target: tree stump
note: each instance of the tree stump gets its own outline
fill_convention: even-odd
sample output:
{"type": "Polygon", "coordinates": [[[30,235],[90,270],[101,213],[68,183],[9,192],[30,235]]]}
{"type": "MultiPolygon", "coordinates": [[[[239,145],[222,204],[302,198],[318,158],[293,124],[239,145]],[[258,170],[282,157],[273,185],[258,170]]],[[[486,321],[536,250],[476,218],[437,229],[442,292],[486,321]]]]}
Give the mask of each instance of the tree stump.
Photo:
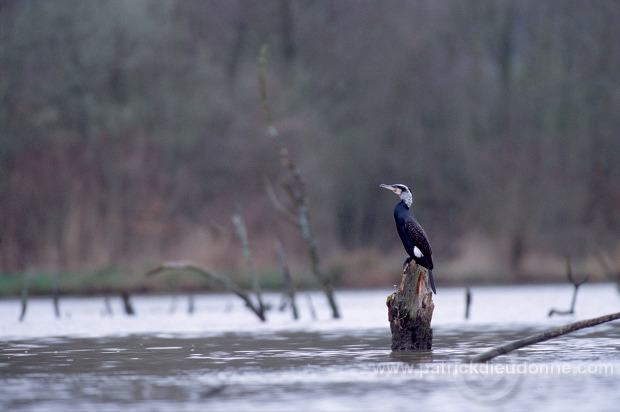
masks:
{"type": "Polygon", "coordinates": [[[432,346],[432,329],[430,325],[434,308],[428,274],[426,269],[413,262],[405,265],[402,281],[398,290],[387,298],[388,315],[392,336],[392,343],[391,347],[393,351],[406,350],[430,350],[432,346]]]}

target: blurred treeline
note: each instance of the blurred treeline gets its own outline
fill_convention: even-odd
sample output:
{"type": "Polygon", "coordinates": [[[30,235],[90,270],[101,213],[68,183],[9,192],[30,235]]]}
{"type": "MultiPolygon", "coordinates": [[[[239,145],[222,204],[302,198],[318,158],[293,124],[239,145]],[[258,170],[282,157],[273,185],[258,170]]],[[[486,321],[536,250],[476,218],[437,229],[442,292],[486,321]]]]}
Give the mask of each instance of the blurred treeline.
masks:
{"type": "Polygon", "coordinates": [[[620,1],[500,1],[285,1],[63,0],[51,1],[1,0],[0,5],[0,273],[90,271],[113,266],[128,271],[142,270],[164,259],[194,259],[229,272],[243,267],[229,217],[239,210],[247,222],[256,260],[261,267],[278,267],[272,243],[282,236],[294,261],[304,265],[304,249],[287,224],[278,223],[265,190],[267,179],[278,189],[283,175],[277,152],[265,133],[266,121],[259,97],[257,62],[260,46],[268,44],[267,87],[275,122],[306,180],[313,223],[324,258],[356,273],[345,274],[343,283],[363,285],[377,275],[377,259],[388,259],[397,268],[405,257],[394,229],[391,208],[398,198],[378,187],[379,183],[405,183],[413,189],[414,211],[430,237],[441,279],[487,270],[498,276],[546,276],[559,267],[544,262],[563,262],[565,254],[585,263],[596,253],[617,256],[620,221],[620,1]]]}

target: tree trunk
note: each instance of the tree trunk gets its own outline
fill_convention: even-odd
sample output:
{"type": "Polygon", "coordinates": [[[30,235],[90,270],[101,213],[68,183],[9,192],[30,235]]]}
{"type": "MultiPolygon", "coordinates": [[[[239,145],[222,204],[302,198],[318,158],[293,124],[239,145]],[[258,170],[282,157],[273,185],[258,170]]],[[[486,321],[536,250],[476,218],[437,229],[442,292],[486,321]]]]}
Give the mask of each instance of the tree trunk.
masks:
{"type": "Polygon", "coordinates": [[[404,269],[403,278],[398,290],[387,297],[388,315],[392,336],[392,343],[391,347],[393,351],[402,350],[430,350],[432,346],[432,329],[430,325],[434,308],[427,270],[413,262],[406,265],[404,269]]]}

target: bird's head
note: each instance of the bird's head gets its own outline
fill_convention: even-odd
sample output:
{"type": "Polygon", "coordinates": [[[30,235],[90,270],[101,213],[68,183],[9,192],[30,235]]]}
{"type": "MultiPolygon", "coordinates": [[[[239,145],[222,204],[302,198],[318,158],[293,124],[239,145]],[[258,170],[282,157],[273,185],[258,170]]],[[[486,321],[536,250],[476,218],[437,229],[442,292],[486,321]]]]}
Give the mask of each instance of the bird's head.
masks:
{"type": "Polygon", "coordinates": [[[394,185],[381,184],[380,187],[387,189],[393,192],[401,198],[409,208],[411,206],[412,200],[412,196],[411,192],[407,186],[402,184],[392,184],[394,185]]]}

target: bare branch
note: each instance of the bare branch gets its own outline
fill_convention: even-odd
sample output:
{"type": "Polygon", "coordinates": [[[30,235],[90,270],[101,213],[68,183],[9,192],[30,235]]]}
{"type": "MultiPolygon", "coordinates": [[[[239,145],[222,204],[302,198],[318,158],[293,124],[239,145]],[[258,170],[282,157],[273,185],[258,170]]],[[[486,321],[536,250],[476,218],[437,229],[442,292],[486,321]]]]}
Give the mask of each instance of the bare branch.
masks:
{"type": "Polygon", "coordinates": [[[256,314],[262,321],[266,320],[265,316],[254,303],[248,293],[233,282],[224,276],[202,265],[196,263],[185,261],[171,261],[162,263],[161,265],[145,273],[145,276],[149,277],[164,271],[192,271],[201,275],[223,287],[240,297],[245,302],[246,306],[256,314]]]}
{"type": "Polygon", "coordinates": [[[611,314],[595,318],[584,320],[536,334],[531,335],[523,339],[516,340],[497,347],[485,352],[468,360],[475,363],[485,362],[500,355],[506,354],[517,349],[554,338],[560,336],[582,329],[598,325],[607,322],[620,319],[620,312],[611,314]]]}
{"type": "Polygon", "coordinates": [[[465,319],[469,319],[470,312],[470,308],[472,301],[472,296],[471,291],[469,287],[466,288],[465,301],[465,319]]]}
{"type": "Polygon", "coordinates": [[[126,314],[132,316],[130,315],[135,315],[135,311],[131,302],[129,293],[126,291],[122,291],[121,294],[121,298],[123,302],[123,306],[126,314]]]}
{"type": "Polygon", "coordinates": [[[262,299],[260,286],[257,275],[254,269],[249,241],[246,227],[242,215],[238,213],[233,215],[232,220],[235,227],[237,236],[240,241],[247,271],[252,283],[252,287],[256,295],[258,303],[258,310],[262,313],[264,313],[264,305],[262,299]]]}
{"type": "Polygon", "coordinates": [[[569,281],[574,287],[572,299],[571,304],[569,310],[559,310],[552,308],[548,314],[548,318],[554,315],[570,315],[574,314],[574,312],[578,290],[580,286],[588,280],[589,276],[585,276],[580,280],[576,280],[573,275],[569,257],[567,255],[566,259],[567,267],[567,277],[569,281]]]}
{"type": "Polygon", "coordinates": [[[294,224],[292,225],[298,226],[297,218],[287,207],[282,204],[276,194],[272,184],[270,180],[265,176],[265,186],[267,194],[275,210],[279,212],[283,216],[287,219],[288,222],[294,224]]]}
{"type": "Polygon", "coordinates": [[[28,288],[27,284],[24,284],[21,295],[21,313],[19,319],[20,323],[24,320],[27,310],[28,301],[29,295],[28,288]]]}
{"type": "Polygon", "coordinates": [[[587,281],[590,277],[588,275],[584,275],[582,279],[579,280],[575,279],[570,262],[570,259],[567,255],[566,259],[567,267],[567,277],[570,283],[574,285],[576,288],[587,281]]]}
{"type": "Polygon", "coordinates": [[[283,146],[279,140],[279,135],[274,123],[273,114],[267,97],[266,76],[266,63],[268,47],[264,44],[260,51],[260,55],[258,63],[260,90],[260,99],[264,109],[268,126],[268,134],[275,141],[280,153],[281,162],[290,175],[291,182],[285,185],[284,188],[297,210],[297,219],[301,234],[307,245],[308,251],[312,266],[312,271],[314,275],[320,283],[322,287],[332,311],[332,318],[339,318],[340,314],[335,299],[333,287],[331,279],[323,269],[321,263],[315,238],[311,228],[305,190],[305,184],[299,170],[290,157],[287,149],[283,146]]]}
{"type": "Polygon", "coordinates": [[[291,308],[294,320],[297,320],[299,316],[295,298],[295,289],[290,272],[289,266],[288,266],[286,253],[281,243],[282,242],[277,241],[275,246],[278,257],[281,263],[283,276],[285,285],[285,289],[291,308]]]}

